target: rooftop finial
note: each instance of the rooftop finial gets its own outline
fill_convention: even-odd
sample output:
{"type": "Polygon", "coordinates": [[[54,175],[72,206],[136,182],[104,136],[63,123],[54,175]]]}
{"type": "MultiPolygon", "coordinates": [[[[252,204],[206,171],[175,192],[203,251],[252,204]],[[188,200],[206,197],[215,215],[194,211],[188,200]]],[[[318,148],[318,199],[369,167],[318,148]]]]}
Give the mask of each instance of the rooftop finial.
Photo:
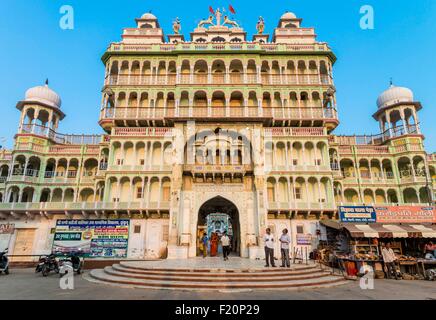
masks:
{"type": "Polygon", "coordinates": [[[45,85],[48,86],[49,82],[48,77],[45,82],[45,85]]]}
{"type": "Polygon", "coordinates": [[[391,76],[390,81],[390,87],[394,86],[393,85],[393,79],[391,76]]]}

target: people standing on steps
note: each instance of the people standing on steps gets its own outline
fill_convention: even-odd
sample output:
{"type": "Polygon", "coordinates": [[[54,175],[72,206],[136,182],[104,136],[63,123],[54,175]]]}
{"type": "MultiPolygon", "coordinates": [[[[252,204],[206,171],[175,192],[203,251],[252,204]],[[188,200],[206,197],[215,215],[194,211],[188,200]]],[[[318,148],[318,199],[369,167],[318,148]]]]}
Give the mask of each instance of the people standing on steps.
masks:
{"type": "Polygon", "coordinates": [[[224,231],[220,241],[222,246],[224,260],[228,260],[228,258],[230,251],[230,240],[229,236],[228,236],[226,231],[224,231]]]}
{"type": "Polygon", "coordinates": [[[201,249],[203,254],[203,258],[206,258],[207,256],[208,239],[207,234],[205,231],[200,241],[201,245],[201,249]]]}
{"type": "Polygon", "coordinates": [[[264,238],[265,248],[264,246],[265,252],[265,257],[266,263],[265,267],[269,267],[271,263],[272,268],[273,267],[277,267],[275,266],[274,257],[274,237],[271,233],[271,229],[267,228],[263,240],[264,238]]]}
{"type": "Polygon", "coordinates": [[[279,240],[281,244],[281,251],[282,263],[281,267],[290,267],[289,247],[291,240],[291,239],[288,233],[288,229],[284,228],[286,229],[283,229],[282,234],[279,240]]]}
{"type": "Polygon", "coordinates": [[[213,257],[217,256],[218,252],[218,246],[219,238],[217,233],[216,232],[212,232],[210,242],[210,256],[213,257]]]}

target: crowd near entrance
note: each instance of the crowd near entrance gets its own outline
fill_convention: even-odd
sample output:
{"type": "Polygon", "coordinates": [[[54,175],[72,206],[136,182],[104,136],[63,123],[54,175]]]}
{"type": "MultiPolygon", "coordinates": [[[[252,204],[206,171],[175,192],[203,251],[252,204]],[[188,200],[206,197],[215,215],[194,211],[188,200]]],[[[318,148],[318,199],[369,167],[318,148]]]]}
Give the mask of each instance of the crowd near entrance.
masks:
{"type": "Polygon", "coordinates": [[[199,210],[197,234],[197,256],[208,256],[210,257],[223,256],[222,238],[225,233],[230,239],[230,252],[236,255],[240,256],[240,232],[239,213],[235,205],[230,201],[222,197],[218,196],[204,203],[199,210]]]}

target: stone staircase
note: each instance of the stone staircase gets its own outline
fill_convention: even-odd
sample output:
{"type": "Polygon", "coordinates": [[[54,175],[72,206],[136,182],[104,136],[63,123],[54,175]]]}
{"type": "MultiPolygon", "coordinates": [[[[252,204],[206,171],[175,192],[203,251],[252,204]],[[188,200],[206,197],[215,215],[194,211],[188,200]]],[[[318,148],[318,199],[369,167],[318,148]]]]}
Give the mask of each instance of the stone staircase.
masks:
{"type": "Polygon", "coordinates": [[[312,288],[329,287],[348,283],[343,277],[331,274],[329,270],[322,270],[316,265],[295,265],[290,268],[228,268],[164,267],[154,267],[146,263],[142,264],[137,262],[122,262],[102,269],[95,269],[90,272],[87,280],[139,288],[194,290],[267,290],[312,288]]]}

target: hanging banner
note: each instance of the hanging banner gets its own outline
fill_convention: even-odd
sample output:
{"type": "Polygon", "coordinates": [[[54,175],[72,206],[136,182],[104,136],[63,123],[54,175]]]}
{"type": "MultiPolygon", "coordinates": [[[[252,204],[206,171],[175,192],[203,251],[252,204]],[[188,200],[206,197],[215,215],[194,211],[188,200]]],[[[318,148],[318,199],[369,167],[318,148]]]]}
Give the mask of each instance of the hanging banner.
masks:
{"type": "Polygon", "coordinates": [[[340,221],[347,223],[375,223],[377,218],[376,217],[376,213],[374,208],[369,206],[340,206],[339,209],[340,221]]]}
{"type": "Polygon", "coordinates": [[[436,212],[434,206],[382,206],[378,207],[375,207],[377,218],[377,222],[384,223],[436,223],[436,212]]]}
{"type": "Polygon", "coordinates": [[[129,230],[129,220],[57,220],[52,252],[56,254],[66,254],[74,252],[80,252],[83,256],[93,258],[127,258],[129,230]]]}

